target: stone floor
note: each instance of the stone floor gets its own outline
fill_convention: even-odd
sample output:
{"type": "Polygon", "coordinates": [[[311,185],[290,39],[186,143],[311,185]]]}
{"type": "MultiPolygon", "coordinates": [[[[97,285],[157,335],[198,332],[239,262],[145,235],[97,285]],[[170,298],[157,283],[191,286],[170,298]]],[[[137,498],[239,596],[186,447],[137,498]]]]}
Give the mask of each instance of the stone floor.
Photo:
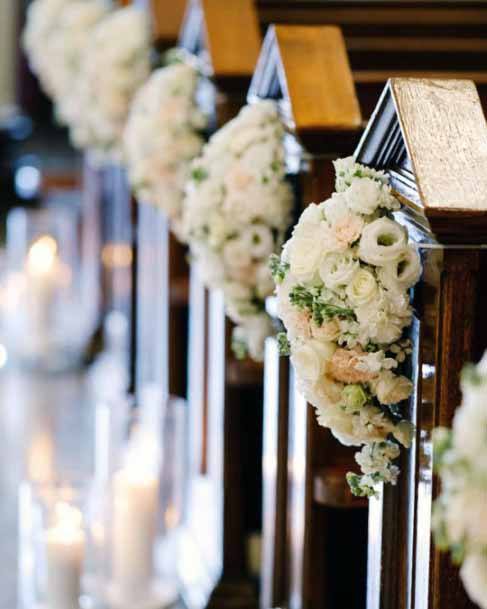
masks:
{"type": "Polygon", "coordinates": [[[80,373],[44,376],[24,373],[3,369],[0,375],[0,609],[15,609],[17,605],[17,500],[19,485],[27,476],[38,477],[82,475],[91,471],[93,458],[93,405],[88,388],[87,376],[80,373]]]}

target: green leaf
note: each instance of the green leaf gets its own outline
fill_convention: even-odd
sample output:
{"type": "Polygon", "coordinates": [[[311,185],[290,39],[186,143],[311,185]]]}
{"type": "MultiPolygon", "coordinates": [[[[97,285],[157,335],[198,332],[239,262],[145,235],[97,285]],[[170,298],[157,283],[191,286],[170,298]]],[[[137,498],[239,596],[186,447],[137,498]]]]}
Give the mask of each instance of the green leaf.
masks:
{"type": "Polygon", "coordinates": [[[276,337],[278,344],[279,356],[289,356],[291,351],[291,346],[287,336],[286,332],[279,332],[276,337]]]}
{"type": "Polygon", "coordinates": [[[206,179],[207,179],[209,175],[207,170],[202,167],[195,167],[192,171],[191,173],[191,177],[195,182],[200,183],[206,179]]]}
{"type": "Polygon", "coordinates": [[[279,256],[273,253],[269,258],[269,267],[274,280],[278,284],[282,283],[289,268],[289,264],[287,262],[283,262],[279,256]]]}

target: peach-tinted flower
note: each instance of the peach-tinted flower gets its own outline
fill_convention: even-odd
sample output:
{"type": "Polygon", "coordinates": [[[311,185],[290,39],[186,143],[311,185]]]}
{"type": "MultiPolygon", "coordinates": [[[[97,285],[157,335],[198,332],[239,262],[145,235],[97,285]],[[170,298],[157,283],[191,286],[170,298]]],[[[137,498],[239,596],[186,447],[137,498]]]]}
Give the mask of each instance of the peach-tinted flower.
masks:
{"type": "Polygon", "coordinates": [[[340,246],[344,248],[359,239],[364,225],[362,218],[354,214],[345,214],[335,222],[332,229],[336,239],[340,246]]]}
{"type": "Polygon", "coordinates": [[[331,321],[323,323],[320,327],[315,324],[311,324],[311,333],[313,337],[319,340],[332,341],[336,340],[340,333],[340,327],[338,321],[335,319],[331,320],[331,321]]]}
{"type": "Polygon", "coordinates": [[[359,356],[365,353],[358,349],[351,351],[339,347],[332,356],[329,367],[329,372],[332,377],[337,380],[346,383],[357,383],[371,381],[376,375],[375,373],[361,369],[359,356]]]}

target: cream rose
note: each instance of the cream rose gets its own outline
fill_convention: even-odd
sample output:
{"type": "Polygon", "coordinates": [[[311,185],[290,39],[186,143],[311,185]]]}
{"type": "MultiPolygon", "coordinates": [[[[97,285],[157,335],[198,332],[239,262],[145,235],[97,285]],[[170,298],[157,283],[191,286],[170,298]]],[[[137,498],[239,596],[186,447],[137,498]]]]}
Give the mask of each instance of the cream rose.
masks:
{"type": "Polygon", "coordinates": [[[319,245],[319,240],[321,236],[319,229],[312,232],[311,231],[306,235],[295,235],[288,244],[287,251],[289,258],[290,269],[293,275],[300,281],[309,281],[313,279],[319,268],[323,257],[323,253],[319,245]]]}
{"type": "Polygon", "coordinates": [[[291,360],[299,375],[306,381],[315,382],[325,374],[327,365],[337,347],[331,342],[327,343],[312,339],[292,348],[291,360]]]}
{"type": "Polygon", "coordinates": [[[364,305],[374,300],[378,293],[378,288],[376,280],[372,272],[362,268],[357,270],[347,287],[346,290],[347,297],[354,306],[364,305]]]}
{"type": "Polygon", "coordinates": [[[332,319],[331,321],[325,322],[320,326],[315,325],[317,324],[311,324],[311,333],[313,337],[318,340],[329,341],[335,341],[339,337],[340,333],[340,325],[336,319],[332,319]]]}
{"type": "Polygon", "coordinates": [[[386,370],[381,372],[375,385],[375,391],[378,399],[382,404],[391,405],[396,404],[408,398],[411,394],[414,386],[410,380],[403,376],[396,375],[390,371],[386,370]]]}
{"type": "Polygon", "coordinates": [[[360,240],[359,251],[359,256],[363,261],[376,266],[383,266],[386,264],[399,261],[406,248],[406,233],[404,228],[389,218],[382,217],[365,226],[360,240]]]}
{"type": "Polygon", "coordinates": [[[468,554],[463,563],[460,574],[466,590],[471,599],[482,609],[487,609],[487,555],[484,553],[468,554]]]}
{"type": "Polygon", "coordinates": [[[352,251],[347,251],[343,253],[331,253],[326,255],[320,266],[319,271],[320,277],[326,286],[333,289],[342,286],[347,285],[352,279],[359,267],[359,262],[355,259],[352,251]]]}
{"type": "Polygon", "coordinates": [[[348,206],[352,211],[366,215],[370,215],[374,213],[380,205],[382,196],[382,187],[380,183],[370,178],[353,178],[350,186],[344,193],[348,206]]]}

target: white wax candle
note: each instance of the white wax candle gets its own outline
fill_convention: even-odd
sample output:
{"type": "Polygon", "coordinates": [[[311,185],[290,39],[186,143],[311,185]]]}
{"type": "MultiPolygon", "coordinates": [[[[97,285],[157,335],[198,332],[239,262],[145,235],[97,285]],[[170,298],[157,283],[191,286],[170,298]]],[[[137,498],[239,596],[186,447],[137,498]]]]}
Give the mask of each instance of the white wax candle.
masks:
{"type": "Polygon", "coordinates": [[[154,549],[156,534],[159,483],[157,475],[150,470],[138,469],[133,463],[115,473],[113,487],[113,536],[112,557],[113,581],[118,593],[127,598],[140,598],[148,593],[154,573],[154,549]]]}
{"type": "Polygon", "coordinates": [[[56,513],[55,524],[46,532],[47,576],[47,609],[79,609],[80,586],[85,547],[85,537],[81,527],[81,515],[79,511],[68,504],[61,503],[56,506],[56,513]]]}
{"type": "Polygon", "coordinates": [[[49,318],[55,292],[56,276],[58,267],[57,244],[55,240],[48,235],[44,235],[32,244],[28,253],[26,265],[26,273],[28,279],[31,333],[30,340],[33,341],[35,351],[41,353],[46,350],[49,339],[49,318]]]}

